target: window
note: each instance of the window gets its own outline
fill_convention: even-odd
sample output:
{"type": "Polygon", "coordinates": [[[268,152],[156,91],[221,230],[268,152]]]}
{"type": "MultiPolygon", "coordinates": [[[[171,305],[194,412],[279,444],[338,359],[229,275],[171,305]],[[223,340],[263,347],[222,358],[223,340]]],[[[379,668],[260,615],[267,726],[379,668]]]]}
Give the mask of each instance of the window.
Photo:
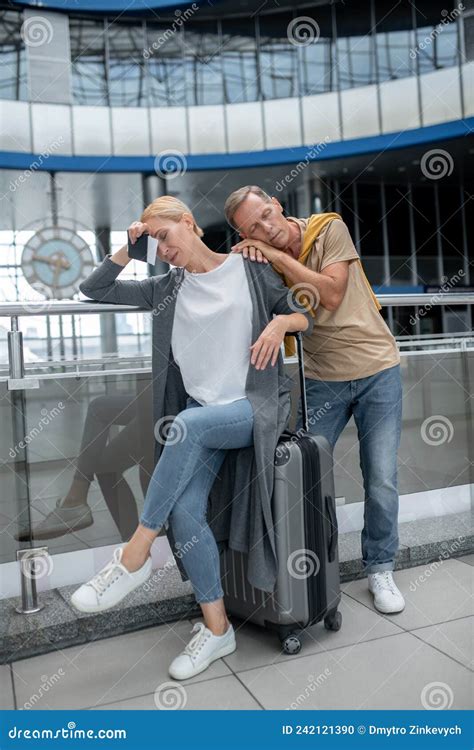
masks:
{"type": "Polygon", "coordinates": [[[270,99],[299,96],[298,76],[298,45],[292,44],[289,40],[289,26],[293,20],[293,16],[287,13],[283,13],[270,16],[263,15],[258,18],[260,55],[260,70],[262,93],[263,99],[270,99]]]}
{"type": "Polygon", "coordinates": [[[336,52],[337,66],[339,81],[339,88],[344,89],[372,84],[376,82],[375,63],[374,36],[372,32],[371,3],[359,1],[351,3],[350,7],[340,5],[336,5],[336,21],[337,29],[336,52]]]}
{"type": "Polygon", "coordinates": [[[448,283],[453,286],[463,285],[467,283],[464,273],[464,257],[465,253],[463,235],[463,222],[461,198],[461,193],[458,185],[440,184],[437,187],[439,204],[441,244],[443,260],[443,274],[447,279],[448,283]]]}
{"type": "Polygon", "coordinates": [[[133,26],[129,24],[112,23],[108,29],[109,61],[109,97],[111,106],[143,106],[147,104],[147,93],[145,77],[145,61],[146,39],[143,25],[133,26]]]}
{"type": "Polygon", "coordinates": [[[416,4],[415,14],[416,36],[416,47],[419,70],[420,74],[447,67],[456,66],[458,59],[457,22],[455,13],[446,8],[444,3],[437,0],[431,0],[430,4],[416,4]]]}
{"type": "Polygon", "coordinates": [[[259,100],[260,94],[255,29],[255,23],[253,19],[248,20],[239,18],[222,22],[222,44],[221,53],[224,83],[224,95],[226,103],[246,102],[259,100]]]}
{"type": "Polygon", "coordinates": [[[438,260],[437,219],[434,186],[430,184],[414,186],[412,192],[412,200],[414,221],[415,249],[417,261],[418,283],[428,285],[439,284],[440,276],[438,260]]]}
{"type": "Polygon", "coordinates": [[[103,21],[95,21],[84,19],[76,19],[71,17],[69,21],[72,68],[72,79],[73,99],[74,103],[84,105],[109,105],[105,57],[105,44],[104,25],[103,21]]]}
{"type": "Polygon", "coordinates": [[[410,193],[408,185],[385,185],[385,216],[388,240],[390,273],[390,285],[402,284],[411,286],[412,280],[411,257],[410,222],[410,193]]]}
{"type": "Polygon", "coordinates": [[[188,21],[185,25],[184,32],[186,102],[191,105],[221,104],[223,100],[222,62],[220,54],[220,37],[217,22],[211,21],[197,23],[188,21]]]}
{"type": "Polygon", "coordinates": [[[474,7],[471,7],[463,13],[464,36],[465,50],[465,60],[462,62],[466,62],[474,60],[474,7]]]}
{"type": "Polygon", "coordinates": [[[24,45],[21,38],[22,14],[14,11],[0,11],[0,98],[12,100],[27,100],[26,81],[26,66],[24,45]]]}
{"type": "Polygon", "coordinates": [[[375,41],[379,82],[393,80],[415,75],[416,67],[414,56],[415,37],[413,27],[413,21],[411,7],[404,4],[393,5],[387,13],[387,8],[375,3],[375,16],[376,28],[375,41]]]}
{"type": "Polygon", "coordinates": [[[372,284],[385,284],[384,261],[383,221],[381,184],[367,184],[357,183],[357,213],[359,221],[360,249],[360,254],[367,277],[372,284]]]}
{"type": "MultiPolygon", "coordinates": [[[[330,6],[301,11],[301,15],[312,19],[317,35],[317,40],[310,44],[301,45],[299,54],[300,76],[301,96],[307,96],[314,94],[320,94],[326,91],[334,91],[336,87],[336,64],[334,59],[335,51],[335,45],[332,32],[332,12],[330,6]]],[[[308,28],[313,27],[308,21],[308,28]]]]}
{"type": "Polygon", "coordinates": [[[147,24],[147,62],[149,82],[150,106],[156,107],[161,106],[181,106],[185,104],[184,63],[183,50],[183,38],[180,28],[173,29],[170,25],[147,24]]]}
{"type": "Polygon", "coordinates": [[[354,245],[356,245],[356,212],[354,204],[354,193],[355,184],[340,182],[339,185],[339,213],[349,229],[354,245]]]}

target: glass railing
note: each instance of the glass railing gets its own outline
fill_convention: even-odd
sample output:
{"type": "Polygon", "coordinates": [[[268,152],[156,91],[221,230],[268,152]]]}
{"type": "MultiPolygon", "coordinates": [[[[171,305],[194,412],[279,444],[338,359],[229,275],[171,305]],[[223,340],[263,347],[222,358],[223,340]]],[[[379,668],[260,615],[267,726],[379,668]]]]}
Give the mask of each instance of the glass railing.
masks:
{"type": "MultiPolygon", "coordinates": [[[[0,303],[0,417],[2,425],[0,447],[0,563],[14,562],[18,550],[46,545],[50,554],[83,550],[126,541],[136,527],[153,467],[153,440],[150,313],[133,307],[82,302],[16,304],[0,303]],[[75,529],[68,534],[58,532],[54,511],[58,500],[75,506],[75,529]],[[31,331],[54,332],[49,342],[46,334],[38,342],[31,331]]],[[[473,485],[472,399],[474,376],[474,335],[470,332],[462,334],[399,337],[404,392],[402,437],[399,458],[399,485],[400,495],[473,485]]],[[[364,496],[355,425],[351,419],[335,449],[336,492],[340,504],[361,502],[364,496]]],[[[379,295],[382,304],[391,308],[406,304],[416,310],[434,298],[429,295],[379,295]]],[[[473,305],[474,294],[437,295],[436,305],[473,305]]],[[[291,427],[295,424],[298,389],[295,360],[287,359],[285,365],[295,381],[291,427]]]]}

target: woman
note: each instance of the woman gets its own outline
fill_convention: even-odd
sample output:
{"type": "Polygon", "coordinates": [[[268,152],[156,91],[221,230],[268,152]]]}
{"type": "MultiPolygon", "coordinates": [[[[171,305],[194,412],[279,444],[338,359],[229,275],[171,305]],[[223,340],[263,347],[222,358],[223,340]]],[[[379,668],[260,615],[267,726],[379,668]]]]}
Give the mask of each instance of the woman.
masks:
{"type": "MultiPolygon", "coordinates": [[[[185,552],[180,557],[203,613],[204,621],[193,626],[196,633],[182,653],[173,660],[168,671],[174,679],[186,679],[203,671],[216,659],[235,651],[235,634],[224,607],[218,547],[205,515],[210,489],[230,449],[254,447],[252,451],[241,451],[242,467],[253,453],[252,496],[253,505],[246,507],[242,494],[232,519],[232,544],[241,547],[247,539],[251,549],[248,578],[254,584],[268,590],[276,574],[274,565],[268,574],[273,530],[269,516],[274,449],[289,415],[289,387],[283,387],[281,344],[286,333],[311,330],[312,317],[291,295],[271,266],[260,264],[259,272],[239,254],[221,255],[209,249],[201,239],[202,233],[188,207],[173,196],[164,196],[151,203],[128,230],[132,243],[145,232],[158,239],[158,257],[174,266],[167,274],[139,281],[114,281],[129,259],[126,245],[104,261],[79,287],[86,296],[102,301],[140,305],[154,311],[153,358],[154,418],[176,414],[165,441],[159,433],[156,441],[164,443],[148,487],[138,527],[128,543],[115,551],[111,562],[72,595],[72,604],[81,611],[99,612],[118,604],[127,594],[144,583],[151,573],[150,547],[164,523],[168,523],[178,547],[185,552]],[[266,374],[278,363],[278,380],[266,374]],[[187,400],[179,400],[178,376],[187,400]],[[245,532],[237,526],[239,513],[244,519],[245,532]],[[184,406],[177,414],[176,403],[184,406]]],[[[221,520],[230,503],[217,514],[221,520]]],[[[218,496],[226,497],[223,486],[218,496]]]]}

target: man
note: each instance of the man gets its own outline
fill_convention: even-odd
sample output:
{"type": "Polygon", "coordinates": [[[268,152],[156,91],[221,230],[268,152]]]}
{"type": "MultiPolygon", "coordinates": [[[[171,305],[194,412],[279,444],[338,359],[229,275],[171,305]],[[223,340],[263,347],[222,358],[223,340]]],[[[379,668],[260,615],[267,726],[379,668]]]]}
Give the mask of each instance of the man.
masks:
{"type": "MultiPolygon", "coordinates": [[[[304,219],[284,216],[281,203],[256,186],[246,186],[231,194],[224,205],[227,221],[238,231],[242,241],[232,248],[253,261],[270,263],[284,278],[289,287],[303,294],[313,309],[314,319],[313,333],[305,338],[305,374],[310,432],[325,436],[333,448],[352,414],[357,427],[365,494],[364,525],[361,535],[362,560],[376,608],[385,614],[403,611],[405,602],[393,579],[394,562],[398,549],[398,522],[397,455],[401,430],[402,394],[399,352],[394,338],[379,312],[380,307],[366,278],[346,225],[338,214],[320,214],[304,219]]],[[[297,428],[301,428],[301,408],[297,428]]]]}

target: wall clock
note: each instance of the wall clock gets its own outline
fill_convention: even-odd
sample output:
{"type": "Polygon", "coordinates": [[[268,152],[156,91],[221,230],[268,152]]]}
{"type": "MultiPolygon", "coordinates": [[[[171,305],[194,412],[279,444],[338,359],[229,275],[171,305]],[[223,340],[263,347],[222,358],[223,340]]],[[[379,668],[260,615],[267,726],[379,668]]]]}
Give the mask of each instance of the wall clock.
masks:
{"type": "Polygon", "coordinates": [[[91,250],[88,244],[75,232],[67,228],[55,227],[46,227],[36,232],[24,247],[21,259],[22,271],[27,282],[38,292],[51,299],[67,299],[72,297],[78,292],[78,284],[92,272],[95,266],[91,250]]]}

